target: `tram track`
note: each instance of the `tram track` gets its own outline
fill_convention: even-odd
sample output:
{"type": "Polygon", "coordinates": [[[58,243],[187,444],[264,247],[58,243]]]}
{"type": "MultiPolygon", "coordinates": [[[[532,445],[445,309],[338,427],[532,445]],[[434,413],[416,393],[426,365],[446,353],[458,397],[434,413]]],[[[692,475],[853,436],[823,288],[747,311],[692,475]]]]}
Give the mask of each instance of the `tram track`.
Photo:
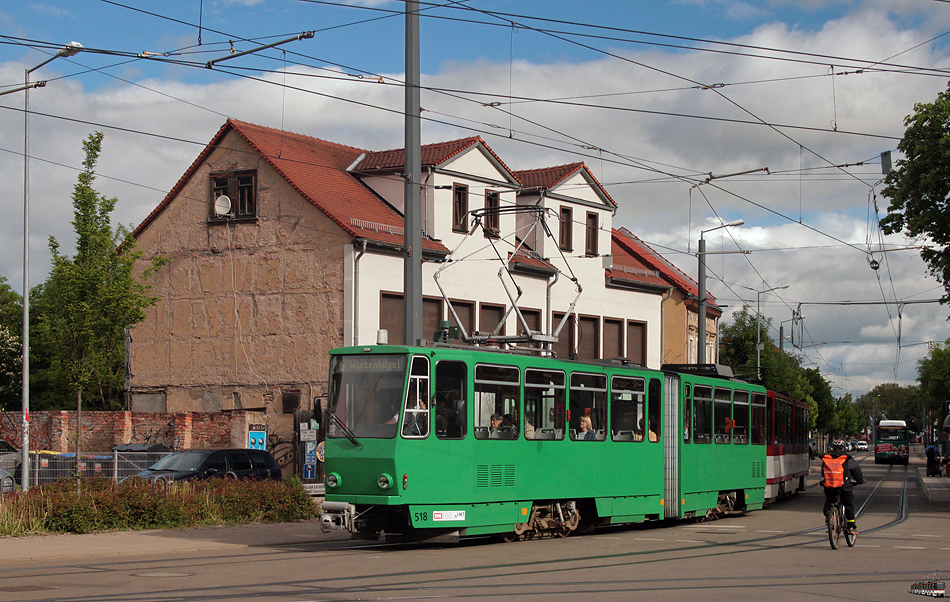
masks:
{"type": "MultiPolygon", "coordinates": [[[[879,532],[905,522],[909,516],[907,498],[908,492],[909,470],[905,465],[902,477],[901,490],[899,498],[896,518],[882,525],[861,530],[862,533],[867,534],[879,532]]],[[[877,482],[855,513],[856,518],[860,518],[873,500],[894,469],[893,465],[888,467],[886,472],[877,482]]],[[[763,541],[773,540],[804,535],[820,531],[824,531],[827,527],[823,524],[822,525],[789,533],[778,534],[772,537],[758,538],[737,543],[753,543],[763,541]]],[[[806,545],[806,542],[800,543],[788,544],[788,546],[806,545]]]]}
{"type": "MultiPolygon", "coordinates": [[[[804,535],[826,530],[826,524],[821,524],[820,526],[812,527],[795,531],[745,539],[737,541],[719,543],[715,542],[709,542],[704,545],[696,546],[698,548],[709,546],[739,546],[761,544],[804,535]]],[[[865,534],[880,532],[905,522],[909,516],[907,499],[908,493],[909,470],[905,465],[902,477],[901,489],[896,516],[893,520],[881,525],[860,531],[865,534]]],[[[856,517],[860,517],[864,513],[892,472],[894,467],[890,465],[884,475],[879,479],[855,513],[856,517]]],[[[813,542],[792,542],[775,547],[793,547],[809,545],[813,542]]]]}

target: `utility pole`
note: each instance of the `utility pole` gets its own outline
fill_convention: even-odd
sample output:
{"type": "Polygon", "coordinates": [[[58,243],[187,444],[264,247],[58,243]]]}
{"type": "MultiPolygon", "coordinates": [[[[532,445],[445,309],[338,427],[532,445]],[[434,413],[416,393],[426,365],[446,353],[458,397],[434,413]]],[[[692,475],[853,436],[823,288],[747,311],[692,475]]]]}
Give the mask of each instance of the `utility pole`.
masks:
{"type": "Polygon", "coordinates": [[[405,5],[405,148],[404,203],[404,322],[405,344],[417,344],[422,337],[422,234],[421,203],[421,140],[420,97],[420,49],[418,0],[406,0],[405,5]]]}

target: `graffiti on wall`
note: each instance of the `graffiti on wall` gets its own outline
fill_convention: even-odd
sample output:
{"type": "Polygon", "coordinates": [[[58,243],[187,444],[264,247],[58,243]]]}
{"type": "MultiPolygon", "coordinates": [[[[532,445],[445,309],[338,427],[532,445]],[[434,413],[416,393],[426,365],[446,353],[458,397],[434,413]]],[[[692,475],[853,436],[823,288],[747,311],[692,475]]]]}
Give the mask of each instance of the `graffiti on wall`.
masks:
{"type": "Polygon", "coordinates": [[[294,440],[288,441],[272,433],[268,439],[268,447],[271,454],[275,459],[279,466],[283,467],[294,463],[297,452],[296,444],[294,440]]]}
{"type": "Polygon", "coordinates": [[[128,443],[133,444],[161,444],[173,449],[177,449],[180,447],[181,437],[171,437],[174,430],[174,420],[170,420],[162,427],[156,428],[153,423],[146,423],[133,425],[131,430],[132,432],[128,443]]]}

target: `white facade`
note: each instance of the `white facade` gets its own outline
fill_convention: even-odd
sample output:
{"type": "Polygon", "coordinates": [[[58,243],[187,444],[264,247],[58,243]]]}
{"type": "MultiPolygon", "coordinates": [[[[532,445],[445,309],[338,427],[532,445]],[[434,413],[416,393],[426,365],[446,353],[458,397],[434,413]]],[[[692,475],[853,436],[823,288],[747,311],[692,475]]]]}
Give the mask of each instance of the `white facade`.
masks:
{"type": "MultiPolygon", "coordinates": [[[[516,272],[515,279],[522,292],[518,307],[540,312],[543,332],[551,332],[551,313],[566,313],[577,295],[577,286],[571,280],[572,274],[583,291],[573,311],[590,325],[596,317],[598,334],[604,333],[604,318],[609,319],[625,333],[627,320],[646,324],[646,365],[658,369],[661,362],[661,293],[607,287],[605,275],[605,255],[610,255],[613,206],[599,191],[599,186],[580,171],[545,192],[518,194],[519,183],[479,144],[435,167],[427,174],[423,198],[425,221],[424,231],[451,251],[451,263],[440,272],[439,283],[451,301],[474,302],[475,329],[490,332],[497,324],[483,324],[478,318],[482,304],[511,308],[511,302],[499,276],[502,265],[490,241],[480,229],[469,236],[453,229],[453,204],[455,187],[468,187],[468,211],[484,208],[486,191],[498,192],[501,208],[530,205],[543,207],[553,239],[530,233],[533,217],[525,213],[503,212],[499,215],[499,238],[493,241],[503,259],[515,250],[519,238],[525,238],[533,250],[561,272],[550,290],[550,314],[548,308],[548,286],[556,279],[548,274],[516,272]],[[572,250],[560,252],[558,240],[560,210],[566,207],[572,209],[572,250]],[[596,255],[585,257],[587,214],[596,214],[596,255]]],[[[375,343],[381,320],[381,294],[403,292],[403,257],[397,252],[386,252],[378,247],[358,242],[344,251],[345,287],[344,345],[366,345],[375,343]]],[[[382,176],[362,176],[363,182],[401,212],[404,204],[401,178],[382,176]]],[[[427,298],[443,297],[433,277],[443,264],[426,262],[423,268],[423,295],[427,298]]],[[[505,321],[505,334],[511,335],[522,331],[512,311],[505,321]]],[[[597,357],[616,357],[616,352],[604,350],[602,341],[597,342],[597,357]]],[[[449,310],[443,303],[441,319],[452,320],[449,310]]],[[[560,336],[565,341],[568,334],[566,326],[560,336]]]]}

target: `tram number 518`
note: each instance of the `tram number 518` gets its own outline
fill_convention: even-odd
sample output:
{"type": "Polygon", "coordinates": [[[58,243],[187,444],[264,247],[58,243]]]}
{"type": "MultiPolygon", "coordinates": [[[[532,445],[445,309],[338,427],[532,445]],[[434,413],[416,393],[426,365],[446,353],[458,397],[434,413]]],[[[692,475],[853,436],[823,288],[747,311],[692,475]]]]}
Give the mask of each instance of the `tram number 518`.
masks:
{"type": "Polygon", "coordinates": [[[415,522],[426,522],[429,520],[429,516],[428,512],[415,512],[413,516],[415,522]]]}

